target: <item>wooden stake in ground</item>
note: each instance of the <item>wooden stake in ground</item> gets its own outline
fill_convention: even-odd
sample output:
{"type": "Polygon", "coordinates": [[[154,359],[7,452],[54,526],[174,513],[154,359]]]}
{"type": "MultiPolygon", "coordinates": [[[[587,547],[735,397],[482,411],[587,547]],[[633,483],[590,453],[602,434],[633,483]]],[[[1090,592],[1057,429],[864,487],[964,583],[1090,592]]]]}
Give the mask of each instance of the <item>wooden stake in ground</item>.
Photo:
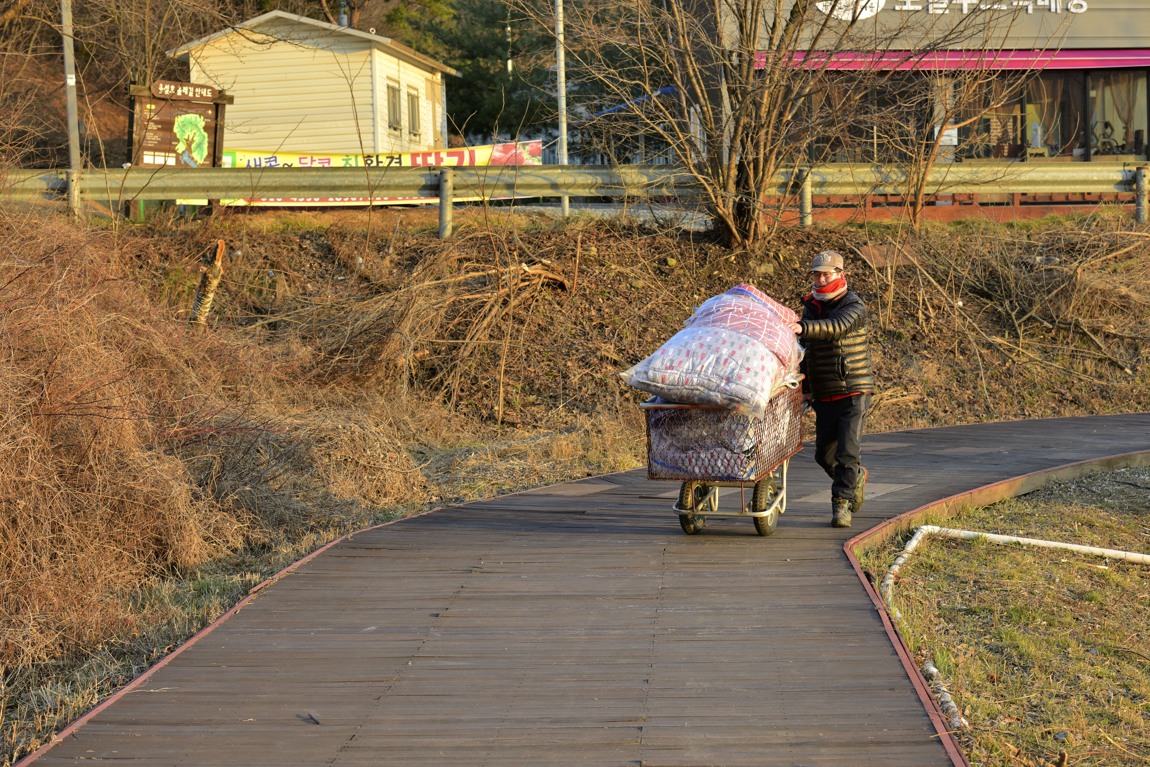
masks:
{"type": "Polygon", "coordinates": [[[221,239],[217,243],[214,255],[209,249],[201,259],[201,278],[195,294],[190,322],[195,325],[205,325],[216,292],[223,273],[222,262],[226,246],[225,241],[221,239]]]}

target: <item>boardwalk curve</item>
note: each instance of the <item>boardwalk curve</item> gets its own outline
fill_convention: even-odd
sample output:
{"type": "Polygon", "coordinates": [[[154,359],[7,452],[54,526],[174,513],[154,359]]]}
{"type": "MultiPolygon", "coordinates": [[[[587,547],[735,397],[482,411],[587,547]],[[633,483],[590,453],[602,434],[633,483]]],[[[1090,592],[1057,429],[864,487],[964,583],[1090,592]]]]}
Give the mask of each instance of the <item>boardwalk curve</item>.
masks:
{"type": "Polygon", "coordinates": [[[671,510],[677,485],[646,480],[644,471],[607,476],[447,508],[349,536],[293,567],[20,765],[42,767],[108,761],[124,764],[271,767],[330,765],[645,765],[923,767],[962,764],[906,659],[844,545],[871,527],[883,531],[893,517],[991,485],[1000,497],[1038,485],[1050,471],[1075,464],[1078,473],[1093,462],[1150,462],[1150,414],[997,423],[870,435],[863,445],[871,476],[867,505],[850,531],[829,528],[829,485],[806,451],[792,462],[788,508],[774,536],[761,539],[747,520],[716,520],[702,536],[683,536],[671,510]]]}

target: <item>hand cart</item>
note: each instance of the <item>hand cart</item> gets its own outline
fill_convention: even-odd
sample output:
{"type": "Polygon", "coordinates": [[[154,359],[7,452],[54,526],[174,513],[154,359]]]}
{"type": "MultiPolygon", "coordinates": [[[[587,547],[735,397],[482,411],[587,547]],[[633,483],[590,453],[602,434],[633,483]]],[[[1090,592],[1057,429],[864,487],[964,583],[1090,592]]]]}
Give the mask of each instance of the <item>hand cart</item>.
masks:
{"type": "Polygon", "coordinates": [[[801,450],[802,396],[800,387],[796,384],[782,389],[774,395],[762,415],[750,415],[722,407],[668,403],[656,398],[640,404],[646,414],[649,480],[682,480],[678,501],[674,507],[684,534],[693,535],[702,531],[708,517],[751,517],[759,536],[769,536],[776,530],[779,516],[785,511],[787,471],[790,458],[801,450]],[[740,492],[740,509],[733,511],[719,510],[717,487],[753,487],[750,502],[743,506],[745,494],[740,492]]]}

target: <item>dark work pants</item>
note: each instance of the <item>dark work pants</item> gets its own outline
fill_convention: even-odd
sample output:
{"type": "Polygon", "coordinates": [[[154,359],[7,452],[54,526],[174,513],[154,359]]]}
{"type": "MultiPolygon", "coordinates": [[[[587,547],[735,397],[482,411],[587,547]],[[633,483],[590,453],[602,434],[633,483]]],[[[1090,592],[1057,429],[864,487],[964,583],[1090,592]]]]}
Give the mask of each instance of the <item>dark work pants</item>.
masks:
{"type": "Polygon", "coordinates": [[[815,456],[817,462],[832,479],[832,498],[844,498],[853,500],[857,484],[861,476],[861,438],[864,430],[866,413],[871,399],[871,394],[862,394],[827,402],[812,401],[816,417],[815,456]]]}

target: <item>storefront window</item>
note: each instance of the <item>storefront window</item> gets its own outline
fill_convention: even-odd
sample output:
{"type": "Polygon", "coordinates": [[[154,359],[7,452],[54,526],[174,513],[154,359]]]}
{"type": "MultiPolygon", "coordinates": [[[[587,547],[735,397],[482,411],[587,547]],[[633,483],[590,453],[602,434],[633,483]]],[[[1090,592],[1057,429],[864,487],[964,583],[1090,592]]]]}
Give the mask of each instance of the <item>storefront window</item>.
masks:
{"type": "Polygon", "coordinates": [[[948,108],[946,134],[939,139],[938,158],[943,160],[1040,159],[1135,158],[1140,160],[1150,158],[1150,70],[1097,70],[1030,73],[999,72],[990,77],[926,77],[919,73],[896,73],[863,81],[854,71],[837,80],[831,77],[806,99],[806,111],[795,121],[796,146],[802,146],[809,162],[903,162],[916,156],[917,147],[935,138],[944,104],[948,108]]]}
{"type": "Polygon", "coordinates": [[[1029,83],[1027,90],[1026,134],[1025,139],[1028,157],[1081,156],[1085,148],[1084,125],[1085,120],[1084,99],[1085,75],[1079,72],[1061,73],[1042,73],[1029,83]]]}
{"type": "Polygon", "coordinates": [[[931,78],[922,76],[917,73],[891,73],[886,78],[871,85],[866,91],[857,114],[856,122],[848,129],[857,159],[878,163],[902,163],[917,157],[931,127],[930,117],[934,109],[934,100],[937,96],[937,83],[931,78]]]}
{"type": "Polygon", "coordinates": [[[1146,151],[1147,121],[1146,73],[1142,71],[1118,71],[1092,75],[1091,90],[1091,150],[1093,155],[1133,155],[1144,158],[1146,151]]]}
{"type": "Polygon", "coordinates": [[[1022,117],[1022,102],[1023,84],[1014,75],[1004,75],[982,82],[960,103],[959,118],[961,126],[959,134],[958,156],[965,159],[1009,159],[1023,156],[1022,117]]]}

